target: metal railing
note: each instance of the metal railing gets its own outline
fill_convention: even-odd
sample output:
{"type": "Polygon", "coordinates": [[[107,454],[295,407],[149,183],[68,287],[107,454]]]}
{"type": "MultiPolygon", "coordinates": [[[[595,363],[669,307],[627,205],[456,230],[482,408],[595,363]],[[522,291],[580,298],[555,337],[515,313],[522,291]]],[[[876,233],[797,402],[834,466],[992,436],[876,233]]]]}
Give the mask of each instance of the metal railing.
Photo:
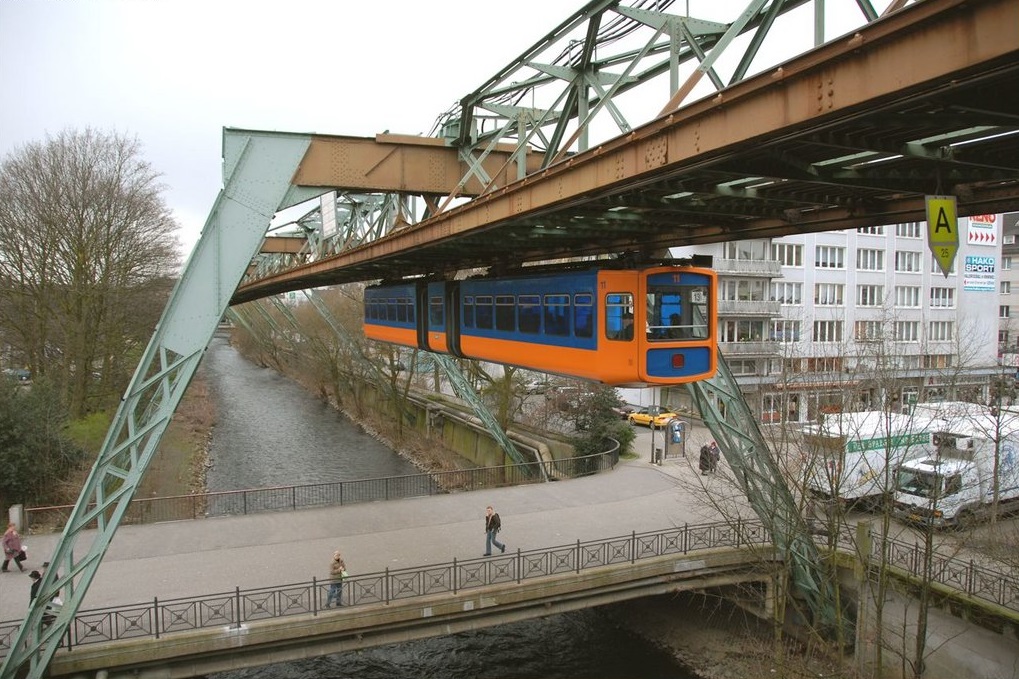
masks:
{"type": "MultiPolygon", "coordinates": [[[[979,563],[974,560],[949,556],[935,548],[930,556],[932,582],[977,599],[1014,611],[1019,613],[1019,579],[1016,575],[986,564],[979,563]]],[[[885,537],[887,545],[887,565],[900,569],[914,578],[921,578],[926,560],[924,546],[917,542],[911,542],[885,537]]],[[[846,527],[839,533],[838,546],[855,554],[859,550],[852,527],[846,527]]],[[[872,569],[881,561],[881,535],[876,533],[872,536],[869,563],[872,569]]]]}
{"type": "MultiPolygon", "coordinates": [[[[614,468],[619,458],[618,442],[610,451],[588,456],[510,465],[326,483],[207,493],[166,497],[132,499],[121,524],[140,524],[195,519],[213,516],[242,515],[263,512],[293,510],[390,500],[542,482],[544,478],[566,479],[579,477],[614,468]]],[[[26,532],[36,533],[61,530],[73,509],[73,505],[32,508],[26,510],[26,532]]]]}
{"type": "MultiPolygon", "coordinates": [[[[739,548],[772,543],[763,524],[748,522],[690,525],[658,531],[621,536],[496,556],[351,576],[343,580],[342,607],[381,604],[422,596],[446,593],[577,572],[599,567],[723,547],[739,548]]],[[[61,648],[70,649],[85,645],[146,637],[159,638],[168,634],[210,628],[237,627],[256,620],[322,613],[332,581],[316,580],[265,588],[243,589],[186,598],[161,600],[81,611],[76,614],[61,641],[61,648]]],[[[0,658],[8,655],[21,621],[0,622],[0,658]]]]}

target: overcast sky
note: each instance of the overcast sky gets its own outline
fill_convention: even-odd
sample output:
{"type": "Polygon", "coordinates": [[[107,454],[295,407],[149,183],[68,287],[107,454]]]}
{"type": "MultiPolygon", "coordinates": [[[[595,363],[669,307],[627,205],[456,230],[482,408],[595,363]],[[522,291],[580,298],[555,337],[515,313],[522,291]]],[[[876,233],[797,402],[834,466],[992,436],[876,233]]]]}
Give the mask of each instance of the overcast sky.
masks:
{"type": "MultiPolygon", "coordinates": [[[[0,158],[28,142],[39,142],[66,129],[113,131],[140,139],[144,158],[164,177],[167,201],[180,225],[185,257],[194,245],[221,184],[221,143],[223,127],[365,136],[384,131],[426,135],[440,115],[584,5],[583,0],[390,0],[386,2],[356,2],[345,0],[0,0],[0,158]]],[[[693,0],[690,7],[727,5],[727,16],[746,6],[744,0],[693,0]]],[[[688,3],[679,0],[672,10],[681,13],[688,3]]]]}

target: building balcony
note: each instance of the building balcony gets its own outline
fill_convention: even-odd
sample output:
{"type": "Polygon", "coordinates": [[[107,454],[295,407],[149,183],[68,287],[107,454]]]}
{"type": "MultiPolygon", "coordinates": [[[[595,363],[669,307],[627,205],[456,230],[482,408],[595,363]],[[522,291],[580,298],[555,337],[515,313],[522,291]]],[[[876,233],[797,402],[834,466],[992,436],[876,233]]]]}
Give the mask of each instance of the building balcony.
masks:
{"type": "Polygon", "coordinates": [[[777,261],[738,260],[732,259],[714,259],[713,264],[716,273],[720,276],[746,276],[770,278],[776,278],[781,277],[781,264],[777,261]]]}
{"type": "Polygon", "coordinates": [[[732,300],[718,300],[718,313],[721,318],[737,316],[742,317],[759,317],[776,318],[781,315],[780,309],[781,303],[777,301],[754,301],[732,300]]]}
{"type": "Polygon", "coordinates": [[[781,343],[769,341],[746,341],[742,342],[719,342],[719,348],[723,355],[727,357],[767,357],[778,356],[780,352],[781,343]]]}

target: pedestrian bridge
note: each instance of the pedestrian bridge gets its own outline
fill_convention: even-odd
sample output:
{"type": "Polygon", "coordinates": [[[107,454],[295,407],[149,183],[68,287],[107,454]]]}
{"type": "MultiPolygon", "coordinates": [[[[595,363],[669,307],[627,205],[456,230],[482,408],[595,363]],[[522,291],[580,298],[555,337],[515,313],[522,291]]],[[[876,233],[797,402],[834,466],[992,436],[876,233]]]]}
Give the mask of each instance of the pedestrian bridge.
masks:
{"type": "Polygon", "coordinates": [[[739,588],[741,598],[765,613],[771,579],[778,569],[768,535],[761,524],[746,525],[719,524],[692,526],[483,558],[352,576],[344,583],[343,606],[323,609],[330,583],[316,580],[268,588],[217,593],[198,597],[79,612],[69,628],[64,649],[54,656],[49,668],[50,677],[94,676],[101,670],[109,677],[185,677],[300,659],[459,632],[669,592],[710,588],[739,588]]]}

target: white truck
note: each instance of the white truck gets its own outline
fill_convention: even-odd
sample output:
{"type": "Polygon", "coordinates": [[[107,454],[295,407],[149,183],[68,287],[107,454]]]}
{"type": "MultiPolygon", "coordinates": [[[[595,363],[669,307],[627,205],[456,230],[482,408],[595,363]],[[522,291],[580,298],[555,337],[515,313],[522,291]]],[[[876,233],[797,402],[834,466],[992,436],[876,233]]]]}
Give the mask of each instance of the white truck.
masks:
{"type": "Polygon", "coordinates": [[[895,470],[904,460],[927,456],[931,451],[931,437],[928,418],[883,411],[862,411],[826,415],[821,424],[806,426],[803,431],[804,456],[803,460],[807,492],[823,500],[863,506],[874,504],[884,496],[893,493],[895,486],[895,470]]]}
{"type": "Polygon", "coordinates": [[[902,519],[935,527],[967,526],[988,516],[997,499],[999,515],[1005,515],[1019,511],[1019,414],[1005,410],[998,413],[981,406],[976,410],[932,420],[932,442],[934,449],[930,455],[903,463],[899,468],[895,496],[896,515],[902,519]]]}

